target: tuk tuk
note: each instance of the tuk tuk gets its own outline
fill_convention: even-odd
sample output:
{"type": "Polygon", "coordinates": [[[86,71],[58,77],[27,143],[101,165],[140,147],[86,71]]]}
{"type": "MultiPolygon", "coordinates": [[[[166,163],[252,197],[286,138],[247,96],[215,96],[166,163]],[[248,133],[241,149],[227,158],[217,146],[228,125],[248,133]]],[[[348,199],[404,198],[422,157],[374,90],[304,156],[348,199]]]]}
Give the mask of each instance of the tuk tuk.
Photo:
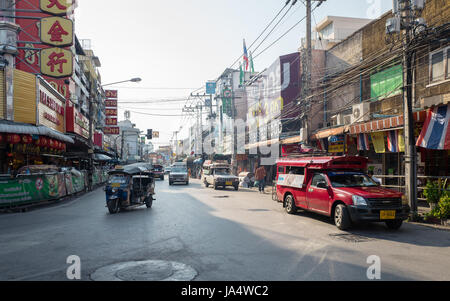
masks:
{"type": "Polygon", "coordinates": [[[146,163],[136,163],[124,166],[116,166],[116,168],[108,173],[109,177],[105,188],[106,198],[106,204],[110,213],[114,214],[125,208],[141,206],[145,204],[148,209],[152,207],[155,184],[153,174],[151,170],[151,165],[146,163]]]}

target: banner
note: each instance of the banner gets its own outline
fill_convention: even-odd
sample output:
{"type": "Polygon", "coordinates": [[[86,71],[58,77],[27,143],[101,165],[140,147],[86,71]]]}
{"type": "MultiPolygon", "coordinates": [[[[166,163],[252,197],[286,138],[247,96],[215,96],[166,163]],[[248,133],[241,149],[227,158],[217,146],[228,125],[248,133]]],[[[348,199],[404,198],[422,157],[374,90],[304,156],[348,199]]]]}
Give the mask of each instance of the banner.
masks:
{"type": "Polygon", "coordinates": [[[386,152],[385,147],[385,132],[376,132],[371,134],[372,141],[376,153],[384,153],[386,152]]]}
{"type": "MultiPolygon", "coordinates": [[[[15,179],[1,180],[0,183],[0,207],[4,206],[21,205],[36,202],[56,199],[60,197],[60,187],[57,173],[52,175],[41,175],[20,177],[15,179]]],[[[61,193],[65,195],[65,191],[61,187],[61,193]]],[[[63,185],[64,181],[60,184],[63,185]]]]}
{"type": "Polygon", "coordinates": [[[278,178],[277,185],[292,187],[297,188],[301,188],[303,187],[304,179],[304,175],[288,174],[279,174],[278,178]]]}

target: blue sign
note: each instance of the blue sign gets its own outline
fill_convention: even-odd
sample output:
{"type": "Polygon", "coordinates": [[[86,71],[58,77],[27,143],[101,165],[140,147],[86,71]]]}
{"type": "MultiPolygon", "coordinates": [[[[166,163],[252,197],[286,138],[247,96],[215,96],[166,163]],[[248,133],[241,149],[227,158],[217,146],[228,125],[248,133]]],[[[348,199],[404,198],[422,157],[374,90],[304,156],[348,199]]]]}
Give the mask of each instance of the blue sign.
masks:
{"type": "Polygon", "coordinates": [[[207,82],[206,85],[206,94],[215,94],[216,86],[216,82],[207,82]]]}

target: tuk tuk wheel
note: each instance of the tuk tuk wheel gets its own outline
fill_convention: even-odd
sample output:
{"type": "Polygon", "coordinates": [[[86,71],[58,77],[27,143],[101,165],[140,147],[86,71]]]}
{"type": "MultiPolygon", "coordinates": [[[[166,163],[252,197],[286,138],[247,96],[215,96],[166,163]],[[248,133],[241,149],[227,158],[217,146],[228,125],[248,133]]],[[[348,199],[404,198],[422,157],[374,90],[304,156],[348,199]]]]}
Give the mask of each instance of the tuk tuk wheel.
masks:
{"type": "Polygon", "coordinates": [[[153,200],[150,199],[152,198],[146,198],[145,203],[147,208],[151,208],[152,206],[153,200]]]}
{"type": "Polygon", "coordinates": [[[117,199],[113,201],[109,201],[107,204],[108,208],[110,214],[114,214],[119,212],[120,208],[119,204],[119,200],[117,199]]]}

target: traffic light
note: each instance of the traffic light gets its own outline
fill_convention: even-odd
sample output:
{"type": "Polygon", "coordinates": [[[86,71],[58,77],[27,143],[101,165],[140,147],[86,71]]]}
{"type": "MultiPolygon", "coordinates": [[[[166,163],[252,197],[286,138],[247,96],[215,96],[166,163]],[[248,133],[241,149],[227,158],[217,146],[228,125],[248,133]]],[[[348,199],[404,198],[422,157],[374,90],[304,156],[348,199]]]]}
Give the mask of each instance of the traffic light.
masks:
{"type": "Polygon", "coordinates": [[[147,139],[151,140],[153,135],[152,130],[153,129],[148,129],[147,132],[147,136],[146,134],[147,138],[147,139]]]}

